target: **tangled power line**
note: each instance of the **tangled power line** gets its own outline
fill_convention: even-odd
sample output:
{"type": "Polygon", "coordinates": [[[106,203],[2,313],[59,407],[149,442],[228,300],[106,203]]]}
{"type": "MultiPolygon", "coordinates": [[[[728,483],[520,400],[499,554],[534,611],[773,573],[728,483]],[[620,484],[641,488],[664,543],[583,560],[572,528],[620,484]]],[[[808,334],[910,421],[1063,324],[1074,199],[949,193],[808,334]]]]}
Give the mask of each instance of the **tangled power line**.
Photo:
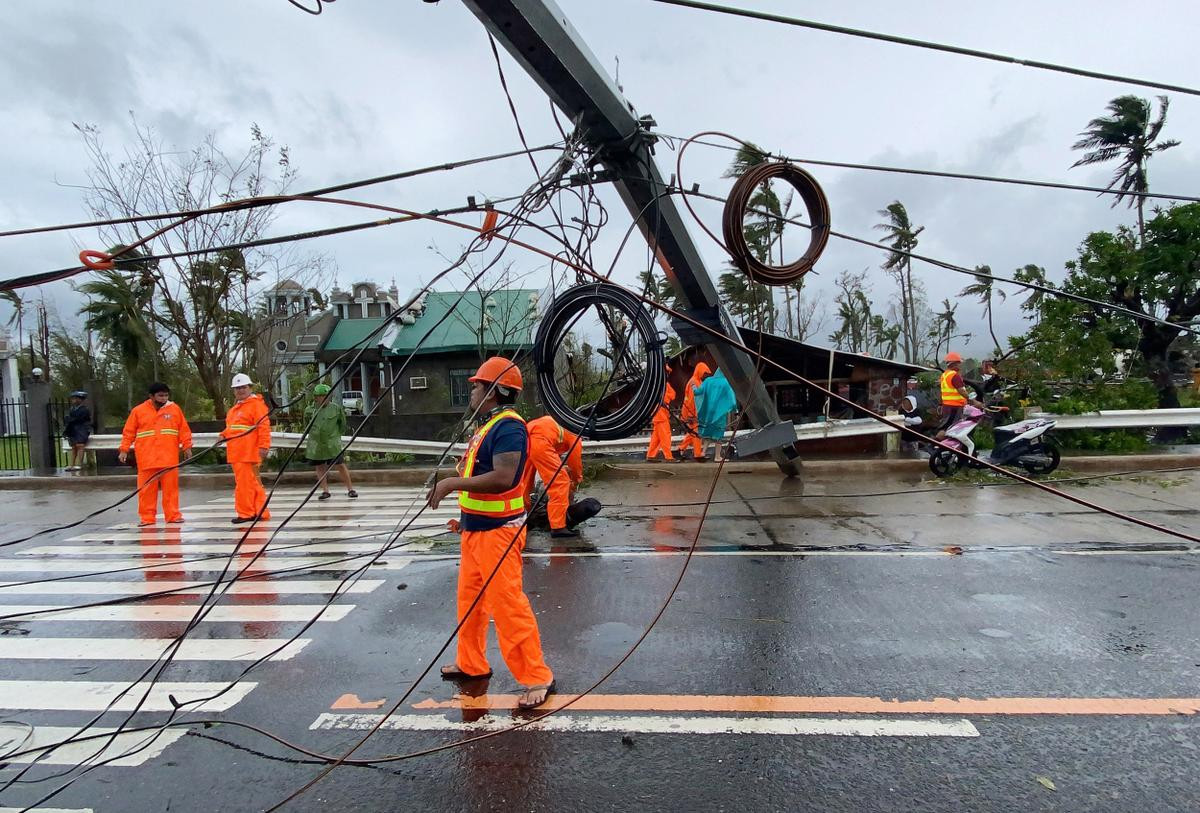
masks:
{"type": "MultiPolygon", "coordinates": [[[[652,311],[662,313],[706,335],[709,342],[729,344],[753,358],[759,371],[769,367],[840,404],[853,405],[847,398],[764,356],[756,349],[708,325],[688,313],[655,301],[646,290],[638,291],[611,281],[611,276],[633,230],[632,225],[618,247],[607,274],[596,272],[593,260],[594,245],[608,217],[590,181],[581,188],[569,177],[572,167],[586,172],[591,166],[578,136],[564,134],[563,143],[529,148],[493,42],[493,53],[523,149],[342,184],[297,195],[283,195],[247,199],[209,208],[0,232],[0,238],[32,234],[138,222],[171,221],[134,244],[114,253],[94,252],[83,265],[0,281],[0,290],[14,290],[74,276],[95,267],[120,269],[125,264],[206,254],[234,248],[249,248],[318,238],[355,231],[422,220],[475,233],[460,256],[413,297],[429,290],[446,275],[465,266],[472,257],[498,245],[493,257],[472,277],[468,290],[514,246],[548,261],[552,276],[574,274],[574,280],[549,308],[531,352],[513,359],[514,365],[529,355],[535,366],[549,412],[564,425],[576,431],[581,438],[625,437],[638,430],[652,411],[662,390],[663,342],[653,327],[652,311]],[[278,236],[192,251],[132,256],[132,252],[189,220],[234,209],[281,205],[285,203],[319,203],[372,210],[390,215],[385,218],[346,226],[278,236]],[[431,172],[450,170],[478,163],[523,156],[528,158],[538,179],[522,194],[489,203],[482,208],[470,200],[467,206],[438,210],[416,211],[358,200],[329,197],[337,193],[369,185],[395,181],[431,172]],[[596,307],[613,348],[620,348],[612,358],[625,359],[634,345],[644,356],[631,361],[643,367],[631,400],[611,414],[600,412],[600,403],[611,387],[625,383],[619,380],[621,371],[627,374],[634,372],[615,361],[598,400],[589,408],[573,407],[557,388],[553,348],[590,307],[596,307]],[[482,228],[449,217],[480,211],[493,212],[482,228]],[[565,217],[561,198],[566,195],[581,205],[581,217],[565,217]],[[525,229],[551,241],[556,249],[552,251],[518,236],[525,229]],[[558,156],[543,173],[533,155],[550,150],[558,156]],[[632,328],[614,334],[613,312],[621,314],[632,328]],[[554,222],[550,225],[539,224],[531,218],[547,211],[554,222]],[[507,210],[496,204],[516,204],[507,210]]],[[[459,747],[524,728],[557,713],[598,688],[619,669],[654,629],[685,577],[691,559],[697,548],[709,507],[717,503],[713,498],[723,470],[723,464],[717,468],[703,502],[681,504],[701,507],[700,518],[678,574],[660,607],[626,653],[588,688],[563,703],[509,727],[407,753],[368,757],[355,757],[357,751],[409,697],[451,643],[466,617],[462,618],[423,671],[370,732],[366,733],[351,749],[339,755],[324,754],[291,742],[268,730],[242,722],[224,719],[204,720],[177,720],[177,715],[193,705],[198,705],[218,697],[280,650],[282,646],[248,665],[226,688],[211,696],[175,704],[167,720],[157,725],[133,726],[131,722],[176,656],[184,640],[201,623],[235,583],[319,569],[334,564],[362,563],[348,572],[319,611],[284,646],[293,642],[315,623],[329,606],[385,555],[404,549],[407,531],[417,523],[426,508],[415,504],[389,529],[361,535],[363,539],[385,536],[387,541],[369,553],[332,558],[288,568],[268,569],[255,564],[269,550],[296,549],[313,542],[270,548],[280,531],[307,505],[320,485],[316,483],[263,543],[248,542],[259,521],[249,524],[230,553],[134,568],[109,570],[104,573],[172,566],[211,559],[225,562],[217,577],[201,585],[209,588],[191,621],[157,660],[134,682],[76,734],[48,747],[27,748],[8,754],[5,758],[32,757],[30,764],[5,782],[0,792],[18,783],[33,783],[71,776],[68,780],[32,804],[40,804],[52,798],[95,769],[148,747],[157,735],[171,728],[209,723],[250,731],[324,765],[324,771],[271,808],[276,810],[300,795],[339,765],[367,766],[393,763],[459,747]],[[121,733],[147,733],[147,739],[133,748],[102,760],[90,759],[62,773],[28,779],[27,775],[42,758],[67,744],[105,740],[111,745],[121,733]],[[149,677],[145,691],[115,730],[102,734],[87,733],[87,729],[115,708],[118,701],[149,677]],[[255,549],[251,558],[233,565],[244,548],[255,549]]],[[[772,285],[792,283],[813,268],[829,236],[850,240],[895,253],[893,248],[831,230],[828,204],[814,177],[793,164],[802,163],[966,179],[1106,193],[1112,190],[1044,182],[835,162],[777,160],[739,179],[728,199],[686,190],[682,178],[682,157],[687,146],[706,136],[724,136],[714,132],[688,138],[680,144],[677,159],[679,185],[661,190],[659,195],[678,195],[691,211],[689,198],[702,198],[724,202],[723,239],[718,237],[693,210],[696,223],[729,254],[731,261],[752,279],[772,285]],[[813,230],[809,247],[799,262],[777,267],[759,261],[747,251],[741,225],[753,188],[772,178],[779,178],[796,187],[809,211],[808,221],[783,218],[788,222],[813,230]]],[[[827,25],[685,0],[655,0],[664,3],[755,17],[855,36],[859,36],[1102,79],[1131,82],[1192,94],[1200,92],[1186,88],[1147,82],[955,47],[827,25]]],[[[1011,482],[1031,486],[1084,507],[1139,526],[1198,545],[1200,537],[1134,517],[988,463],[983,466],[1005,476],[1011,482]]],[[[913,253],[910,257],[954,270],[1044,292],[1049,295],[1065,296],[1136,319],[1161,322],[1149,316],[1035,284],[986,274],[913,253]]],[[[83,519],[2,544],[15,545],[39,536],[73,527],[120,505],[139,493],[134,491],[116,502],[88,515],[83,519]]],[[[340,384],[373,340],[383,333],[388,324],[387,319],[359,346],[335,384],[340,384]]],[[[78,605],[78,608],[151,600],[180,591],[167,589],[146,595],[78,605]]],[[[292,449],[268,492],[268,505],[297,451],[292,449]]],[[[297,397],[282,407],[290,406],[305,398],[321,377],[314,377],[300,387],[297,397]]],[[[453,440],[448,443],[435,466],[435,474],[444,464],[469,421],[453,440]]],[[[330,0],[315,0],[316,8],[288,0],[308,14],[319,15],[330,0]]],[[[468,613],[474,610],[498,569],[498,565],[475,598],[468,613]]],[[[443,320],[449,317],[467,295],[464,289],[443,320]]],[[[342,448],[348,450],[365,425],[365,421],[342,448]]],[[[883,416],[858,407],[870,417],[894,425],[883,416]]],[[[896,427],[905,433],[929,441],[908,427],[896,427]]],[[[437,327],[435,323],[418,342],[418,349],[437,327]]],[[[311,419],[300,434],[302,443],[312,425],[311,419]]],[[[414,349],[400,367],[402,372],[416,353],[414,349]]],[[[1154,195],[1185,200],[1200,200],[1194,197],[1154,195]]],[[[372,413],[384,402],[382,396],[371,407],[372,413]]],[[[16,613],[6,618],[28,617],[31,613],[16,613]]],[[[1192,331],[1185,326],[1162,322],[1179,329],[1192,331]]],[[[354,348],[343,353],[339,360],[349,357],[354,348]]],[[[655,223],[651,235],[657,235],[660,224],[655,223]]],[[[401,377],[394,375],[388,391],[401,377]]],[[[38,583],[54,579],[42,579],[24,583],[38,583]]],[[[103,754],[107,747],[101,747],[95,755],[103,754]]],[[[647,263],[654,263],[653,253],[647,263]]],[[[515,531],[511,548],[518,535],[515,531]]]]}

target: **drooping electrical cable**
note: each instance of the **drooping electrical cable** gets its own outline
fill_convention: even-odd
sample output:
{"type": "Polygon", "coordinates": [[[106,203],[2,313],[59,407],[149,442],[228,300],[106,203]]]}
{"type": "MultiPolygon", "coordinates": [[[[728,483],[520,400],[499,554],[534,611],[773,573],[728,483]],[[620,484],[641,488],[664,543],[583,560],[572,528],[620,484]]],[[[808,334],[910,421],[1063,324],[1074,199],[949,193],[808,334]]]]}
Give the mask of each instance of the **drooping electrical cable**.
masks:
{"type": "MultiPolygon", "coordinates": [[[[828,235],[920,261],[951,271],[1040,292],[1052,296],[1073,301],[1106,311],[1127,316],[1139,321],[1170,327],[1182,332],[1200,335],[1200,330],[1191,326],[1161,319],[1152,315],[1031,281],[1022,281],[959,265],[831,229],[828,235]]],[[[676,156],[676,172],[679,184],[677,191],[681,196],[685,206],[703,232],[723,250],[728,251],[723,240],[713,232],[690,204],[689,198],[700,198],[728,204],[728,198],[701,192],[695,188],[688,189],[683,179],[682,162],[688,146],[701,136],[714,136],[728,139],[736,143],[748,145],[743,139],[720,131],[707,131],[682,142],[676,156]]],[[[752,207],[745,210],[768,217],[776,221],[813,229],[815,224],[752,207]]]]}
{"type": "Polygon", "coordinates": [[[651,0],[659,3],[766,21],[827,32],[949,53],[1072,75],[1200,96],[1200,89],[1079,68],[1037,60],[1018,58],[997,53],[929,41],[917,38],[905,37],[747,9],[694,0],[651,0]]]}
{"type": "MultiPolygon", "coordinates": [[[[1174,201],[1200,202],[1200,196],[1173,193],[1128,191],[1115,190],[1111,188],[1031,179],[885,165],[857,163],[818,159],[799,158],[773,151],[761,150],[761,155],[765,158],[792,163],[838,168],[982,182],[1094,193],[1101,196],[1105,195],[1174,201]]],[[[696,138],[692,143],[722,150],[736,152],[740,147],[696,138]]],[[[687,140],[687,138],[654,131],[654,135],[672,146],[687,140]]]]}
{"type": "MultiPolygon", "coordinates": [[[[53,792],[51,795],[53,795],[57,793],[63,789],[71,784],[79,778],[80,777],[75,777],[77,778],[73,779],[64,786],[53,792]]],[[[270,655],[269,653],[268,655],[264,657],[247,668],[247,672],[250,668],[252,668],[259,663],[263,662],[264,661],[271,656],[270,655]]],[[[308,498],[311,498],[314,493],[316,488],[315,484],[313,488],[309,493],[308,498]]],[[[257,559],[260,554],[264,551],[260,550],[259,552],[255,554],[253,561],[257,559]]],[[[375,559],[378,559],[378,556],[383,554],[387,549],[385,548],[384,550],[379,552],[380,553],[376,555],[375,559]]],[[[314,623],[316,619],[314,617],[313,621],[310,621],[308,625],[305,625],[305,630],[312,623],[314,623]]],[[[203,616],[202,615],[207,613],[201,612],[197,614],[197,619],[198,619],[203,616]]],[[[357,570],[355,575],[361,574],[365,568],[366,567],[363,568],[358,571],[357,570]]],[[[290,519],[299,509],[299,507],[287,518],[288,519],[290,519]]],[[[443,461],[446,453],[447,455],[449,452],[449,447],[448,447],[445,454],[443,454],[443,461]]],[[[505,243],[506,247],[512,241],[506,241],[505,243]]],[[[519,220],[521,219],[514,216],[513,220],[519,220]]],[[[284,527],[282,523],[280,527],[276,532],[284,527]]],[[[393,387],[395,383],[396,382],[394,381],[399,379],[394,379],[392,383],[393,387]]],[[[297,633],[297,635],[302,634],[303,630],[300,631],[302,632],[297,633]]],[[[274,489],[274,485],[271,490],[273,494],[274,489]]],[[[480,275],[481,276],[483,272],[481,270],[480,275]]],[[[278,483],[278,479],[277,477],[276,484],[278,483]]],[[[409,360],[411,360],[411,356],[410,354],[409,360]]],[[[274,538],[274,534],[273,533],[272,538],[273,539],[274,538]]],[[[343,580],[343,584],[344,584],[346,580],[343,580]]],[[[158,677],[158,675],[157,674],[156,677],[156,681],[158,677]]],[[[460,296],[460,302],[462,297],[463,296],[460,296]]],[[[347,579],[351,578],[348,575],[347,579]]],[[[50,798],[48,795],[47,797],[43,797],[46,798],[50,798]]],[[[353,438],[352,437],[351,442],[353,442],[353,438]]],[[[164,662],[164,669],[166,664],[164,662]]],[[[212,698],[208,698],[204,700],[211,699],[212,698]]],[[[106,762],[110,761],[112,760],[106,760],[106,762]]],[[[286,519],[284,525],[285,525],[287,520],[286,519]]],[[[519,222],[518,225],[522,225],[519,222]]],[[[300,507],[302,507],[303,503],[302,503],[300,507]]],[[[160,675],[161,673],[161,669],[159,673],[160,675]]],[[[143,696],[143,702],[145,698],[143,696]]],[[[144,744],[142,747],[146,747],[144,744]]],[[[194,620],[193,624],[196,623],[194,620]]],[[[418,512],[418,516],[419,514],[421,512],[418,512]]],[[[415,516],[413,521],[415,521],[415,516]]],[[[247,563],[247,567],[248,565],[250,563],[247,563]]],[[[371,563],[368,563],[368,567],[369,565],[371,563]]],[[[228,587],[226,587],[227,591],[228,587]]],[[[186,632],[185,630],[185,634],[186,636],[186,632]]],[[[475,278],[478,279],[478,277],[475,278]]],[[[498,262],[498,257],[497,260],[498,262]]],[[[465,296],[465,291],[464,294],[465,296]]],[[[449,315],[448,313],[447,316],[449,315]]],[[[407,365],[407,360],[406,363],[407,365]]],[[[239,545],[240,547],[240,542],[239,545]]],[[[264,549],[265,551],[265,546],[264,549]]],[[[244,572],[244,567],[243,570],[244,572]]],[[[139,704],[140,706],[140,701],[139,704]]]]}

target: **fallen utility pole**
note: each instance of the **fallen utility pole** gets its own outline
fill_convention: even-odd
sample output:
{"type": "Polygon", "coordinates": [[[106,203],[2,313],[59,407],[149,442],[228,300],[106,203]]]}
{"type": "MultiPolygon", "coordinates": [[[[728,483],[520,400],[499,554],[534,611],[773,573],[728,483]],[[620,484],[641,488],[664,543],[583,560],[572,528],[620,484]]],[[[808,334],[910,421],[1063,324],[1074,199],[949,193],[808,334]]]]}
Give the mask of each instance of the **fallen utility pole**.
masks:
{"type": "MultiPolygon", "coordinates": [[[[683,215],[653,159],[654,138],[647,129],[655,124],[649,117],[639,118],[560,10],[551,0],[462,0],[475,15],[578,128],[597,161],[606,170],[597,177],[613,182],[649,244],[654,248],[670,283],[692,319],[739,342],[737,330],[718,296],[718,292],[685,225],[683,215]]],[[[704,343],[728,379],[752,424],[761,430],[781,423],[775,407],[750,355],[678,320],[674,325],[685,343],[704,343]]],[[[792,446],[774,447],[770,453],[785,475],[799,476],[800,459],[792,446]]]]}

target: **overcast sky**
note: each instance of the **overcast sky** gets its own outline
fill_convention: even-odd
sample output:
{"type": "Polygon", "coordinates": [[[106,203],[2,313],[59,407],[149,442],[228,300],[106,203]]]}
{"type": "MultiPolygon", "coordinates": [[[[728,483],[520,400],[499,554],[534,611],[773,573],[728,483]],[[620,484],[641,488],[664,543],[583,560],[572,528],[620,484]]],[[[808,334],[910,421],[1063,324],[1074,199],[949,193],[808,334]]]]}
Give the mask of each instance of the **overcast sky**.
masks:
{"type": "MultiPolygon", "coordinates": [[[[231,153],[245,149],[252,121],[291,150],[300,189],[518,147],[481,23],[457,0],[340,0],[314,18],[279,0],[136,1],[12,0],[0,38],[0,178],[0,229],[80,219],[87,164],[73,121],[96,124],[114,155],[130,140],[130,113],[170,144],[185,150],[212,132],[231,153]]],[[[1077,133],[1117,95],[1151,90],[634,0],[558,0],[606,69],[620,61],[620,84],[640,113],[653,115],[663,132],[682,135],[722,129],[791,156],[1006,175],[1104,185],[1112,172],[1104,167],[1070,170],[1077,133]]],[[[981,3],[860,1],[852,4],[746,0],[754,8],[1182,85],[1200,86],[1195,51],[1200,9],[1192,0],[1170,0],[1139,10],[1117,0],[981,3]]],[[[924,231],[918,251],[968,266],[987,264],[1000,275],[1032,261],[1057,278],[1087,232],[1133,222],[1133,213],[1095,195],[817,168],[839,230],[876,239],[877,211],[898,198],[924,231]]],[[[343,288],[361,278],[412,290],[442,266],[430,243],[451,254],[462,242],[461,232],[417,224],[334,238],[311,247],[335,259],[343,288]]],[[[532,180],[528,162],[512,160],[363,192],[369,200],[421,209],[462,205],[467,195],[502,197],[520,192],[532,180]]],[[[1184,143],[1150,163],[1151,189],[1195,195],[1200,188],[1200,98],[1175,94],[1165,134],[1184,143]]],[[[5,239],[0,274],[9,276],[71,265],[81,247],[102,247],[93,233],[5,239]]],[[[878,306],[893,288],[878,269],[881,253],[832,240],[811,283],[832,309],[831,283],[842,269],[870,269],[878,306]]],[[[558,139],[544,95],[505,54],[507,76],[531,143],[558,139]]],[[[730,188],[720,177],[730,153],[696,146],[686,157],[685,178],[718,195],[730,188]]],[[[362,214],[299,204],[282,211],[274,229],[281,232],[361,220],[362,214]]],[[[928,267],[918,269],[933,302],[956,295],[970,279],[928,267]]],[[[607,265],[628,220],[614,194],[604,193],[613,218],[597,259],[607,265]]],[[[977,354],[988,345],[979,303],[967,299],[959,308],[960,321],[975,328],[977,354]]],[[[1000,333],[1022,331],[1017,295],[996,307],[1000,333]]],[[[42,291],[67,322],[78,303],[62,282],[42,291]]],[[[617,277],[630,282],[644,263],[645,251],[627,251],[617,277]]],[[[693,229],[714,271],[723,263],[720,251],[693,229]]],[[[536,275],[545,265],[531,256],[518,262],[536,275]]],[[[660,166],[669,174],[674,155],[660,149],[660,166]]],[[[700,208],[715,230],[719,208],[700,208]]]]}

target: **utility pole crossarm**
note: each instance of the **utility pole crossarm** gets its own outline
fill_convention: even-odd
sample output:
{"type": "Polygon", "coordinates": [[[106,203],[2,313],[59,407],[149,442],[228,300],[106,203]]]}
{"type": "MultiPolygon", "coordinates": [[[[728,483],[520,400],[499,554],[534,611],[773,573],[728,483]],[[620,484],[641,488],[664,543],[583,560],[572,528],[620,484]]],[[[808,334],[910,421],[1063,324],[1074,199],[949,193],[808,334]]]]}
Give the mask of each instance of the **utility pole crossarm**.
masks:
{"type": "MultiPolygon", "coordinates": [[[[551,0],[462,0],[557,106],[576,124],[593,154],[613,178],[615,186],[649,244],[657,249],[665,271],[678,296],[697,320],[722,332],[734,341],[741,341],[686,226],[681,209],[671,195],[651,153],[653,137],[563,14],[551,0]]],[[[712,340],[704,342],[731,383],[752,424],[760,428],[779,423],[778,414],[750,356],[726,343],[712,340]]],[[[799,460],[792,448],[777,448],[771,453],[786,475],[799,474],[799,460]]]]}

